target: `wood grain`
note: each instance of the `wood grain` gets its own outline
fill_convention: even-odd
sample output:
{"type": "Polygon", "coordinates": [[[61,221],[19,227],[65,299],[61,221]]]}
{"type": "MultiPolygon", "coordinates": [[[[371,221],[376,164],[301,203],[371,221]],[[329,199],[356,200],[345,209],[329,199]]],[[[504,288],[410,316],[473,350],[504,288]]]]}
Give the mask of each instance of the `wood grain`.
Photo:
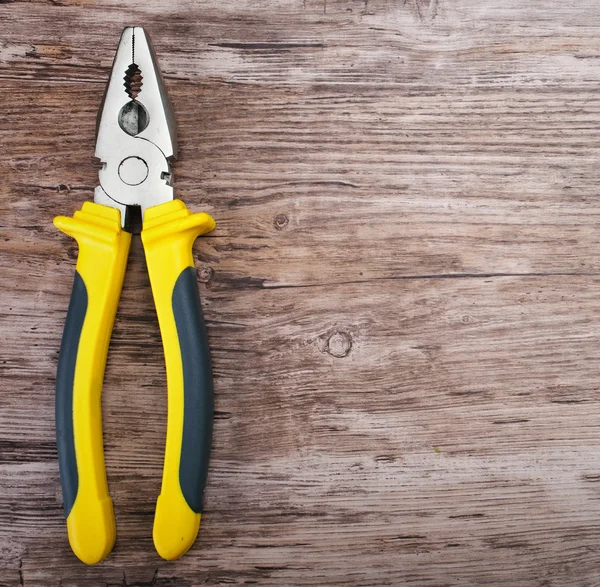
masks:
{"type": "Polygon", "coordinates": [[[600,586],[600,340],[599,165],[600,4],[596,2],[457,0],[242,0],[238,2],[41,0],[0,3],[0,303],[2,392],[0,396],[0,586],[186,586],[227,584],[587,587],[600,586]],[[103,401],[107,469],[119,527],[116,548],[103,564],[89,568],[77,561],[67,543],[54,437],[54,376],[77,251],[74,242],[52,228],[53,215],[71,213],[92,196],[98,169],[93,159],[95,118],[121,29],[126,24],[143,24],[153,38],[178,118],[180,155],[176,168],[176,192],[192,209],[209,211],[217,220],[217,231],[197,241],[194,251],[214,362],[216,397],[214,446],[201,531],[195,547],[177,563],[162,562],[152,548],[151,529],[162,466],[166,404],[162,350],[141,245],[135,237],[107,364],[103,401]]]}

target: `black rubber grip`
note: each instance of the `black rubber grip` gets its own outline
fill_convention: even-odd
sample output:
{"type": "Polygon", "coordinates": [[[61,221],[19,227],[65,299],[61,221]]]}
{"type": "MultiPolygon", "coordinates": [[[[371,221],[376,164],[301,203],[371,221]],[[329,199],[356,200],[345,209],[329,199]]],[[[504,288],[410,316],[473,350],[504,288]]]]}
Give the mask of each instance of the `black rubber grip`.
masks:
{"type": "Polygon", "coordinates": [[[214,414],[214,398],[212,368],[206,328],[201,307],[196,278],[196,270],[192,267],[188,267],[182,271],[177,280],[173,291],[172,302],[182,359],[184,382],[184,420],[179,475],[180,485],[186,501],[194,512],[201,513],[203,506],[203,494],[206,483],[211,445],[214,414]]]}
{"type": "Polygon", "coordinates": [[[81,332],[87,309],[88,297],[85,284],[81,276],[76,271],[60,349],[57,371],[55,409],[57,445],[58,452],[60,477],[64,503],[65,517],[68,517],[76,498],[78,489],[78,475],[75,452],[73,425],[73,392],[75,368],[81,332]]]}

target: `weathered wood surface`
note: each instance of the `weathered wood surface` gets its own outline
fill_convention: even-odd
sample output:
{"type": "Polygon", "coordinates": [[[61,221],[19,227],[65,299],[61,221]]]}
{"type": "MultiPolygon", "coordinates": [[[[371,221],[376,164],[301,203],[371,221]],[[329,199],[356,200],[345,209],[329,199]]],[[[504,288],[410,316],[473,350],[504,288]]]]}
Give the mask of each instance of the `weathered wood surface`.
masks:
{"type": "Polygon", "coordinates": [[[145,1],[51,0],[0,4],[0,188],[1,201],[0,585],[130,585],[181,586],[253,583],[264,585],[406,585],[424,587],[491,585],[555,587],[600,585],[600,240],[599,236],[600,2],[444,0],[145,1]],[[71,213],[90,197],[98,179],[93,159],[95,117],[121,29],[126,24],[144,24],[154,40],[179,122],[180,158],[175,169],[178,193],[192,209],[212,212],[219,228],[194,246],[214,361],[217,412],[205,514],[198,542],[180,562],[161,562],[153,548],[150,529],[161,476],[166,402],[162,350],[140,243],[135,238],[109,356],[103,398],[107,468],[117,516],[118,540],[111,557],[93,569],[77,562],[66,541],[54,437],[54,376],[76,254],[75,244],[51,226],[54,214],[71,213]]]}

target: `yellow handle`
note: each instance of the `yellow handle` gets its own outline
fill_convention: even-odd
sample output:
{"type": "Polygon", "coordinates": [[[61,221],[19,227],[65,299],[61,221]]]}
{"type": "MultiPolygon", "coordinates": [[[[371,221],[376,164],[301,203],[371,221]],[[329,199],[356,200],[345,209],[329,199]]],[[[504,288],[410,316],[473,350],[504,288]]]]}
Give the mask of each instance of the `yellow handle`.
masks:
{"type": "Polygon", "coordinates": [[[167,560],[178,558],[188,550],[196,538],[200,524],[202,495],[206,478],[213,415],[212,398],[212,378],[206,333],[201,312],[192,252],[193,243],[197,236],[213,230],[215,222],[207,213],[192,214],[179,199],[146,209],[141,235],[164,348],[168,393],[168,415],[165,454],[161,493],[157,501],[153,532],[154,543],[158,553],[167,560]]]}
{"type": "Polygon", "coordinates": [[[110,553],[116,538],[114,515],[106,478],[102,434],[101,401],[102,385],[110,337],[123,282],[131,236],[121,229],[120,212],[114,208],[88,202],[72,218],[58,215],[53,222],[58,229],[76,239],[79,249],[75,281],[59,358],[56,406],[59,459],[69,541],[75,554],[85,563],[94,564],[102,560],[110,553]]]}

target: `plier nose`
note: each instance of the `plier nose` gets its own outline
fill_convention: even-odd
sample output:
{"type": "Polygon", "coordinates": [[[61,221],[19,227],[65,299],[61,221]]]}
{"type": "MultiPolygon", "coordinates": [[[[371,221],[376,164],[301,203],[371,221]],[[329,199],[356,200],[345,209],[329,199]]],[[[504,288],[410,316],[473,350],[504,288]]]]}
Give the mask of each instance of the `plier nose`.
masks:
{"type": "Polygon", "coordinates": [[[102,432],[101,392],[110,338],[123,283],[131,237],[128,227],[128,213],[132,206],[140,206],[144,215],[141,235],[163,343],[167,377],[168,409],[165,455],[161,492],[157,501],[153,532],[154,546],[164,559],[178,558],[193,544],[199,528],[212,434],[213,414],[213,384],[209,345],[199,297],[192,248],[195,238],[214,229],[215,222],[207,213],[192,214],[181,200],[173,199],[172,162],[176,154],[175,125],[173,113],[149,38],[141,27],[127,27],[123,32],[98,120],[96,156],[103,162],[93,202],[86,202],[72,217],[58,216],[54,221],[57,228],[76,239],[80,248],[59,357],[56,386],[56,423],[59,464],[69,541],[75,554],[88,565],[101,561],[110,553],[116,538],[116,525],[105,472],[102,432]]]}
{"type": "Polygon", "coordinates": [[[95,192],[95,202],[119,208],[123,226],[128,226],[128,206],[141,206],[142,214],[148,208],[173,199],[173,179],[171,165],[177,154],[175,117],[150,40],[142,27],[127,27],[123,31],[115,57],[110,77],[99,113],[97,124],[96,156],[103,163],[99,173],[100,183],[95,192]]]}

